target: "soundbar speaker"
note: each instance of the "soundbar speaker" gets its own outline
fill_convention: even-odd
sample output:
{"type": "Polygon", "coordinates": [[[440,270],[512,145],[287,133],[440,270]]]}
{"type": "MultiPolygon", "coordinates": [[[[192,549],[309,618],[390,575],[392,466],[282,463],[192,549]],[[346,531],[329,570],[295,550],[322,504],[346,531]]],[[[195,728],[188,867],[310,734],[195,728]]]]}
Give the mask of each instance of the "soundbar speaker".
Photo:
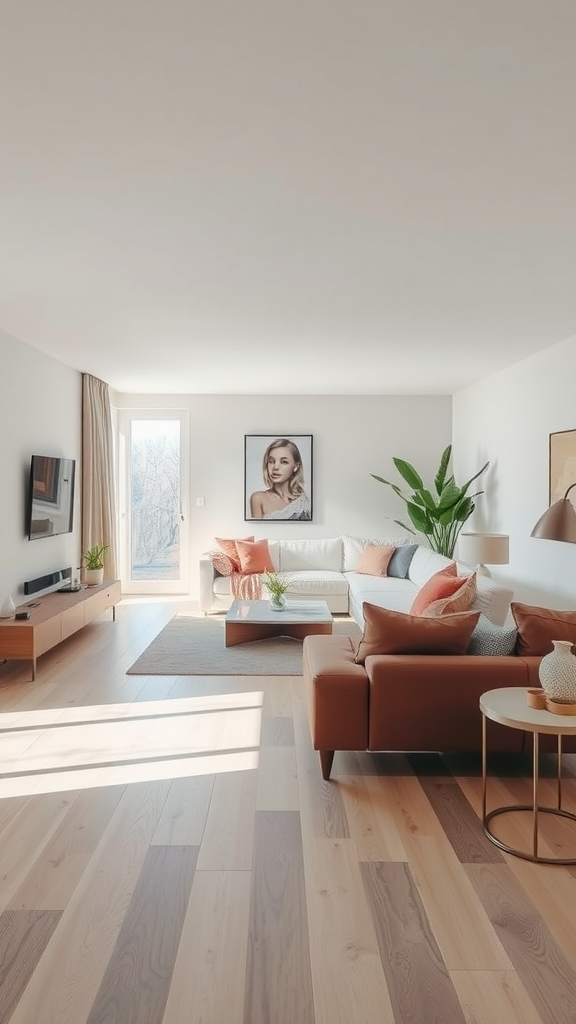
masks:
{"type": "Polygon", "coordinates": [[[24,594],[30,595],[52,586],[58,585],[66,579],[72,578],[72,568],[68,567],[36,578],[28,581],[24,581],[24,594]]]}

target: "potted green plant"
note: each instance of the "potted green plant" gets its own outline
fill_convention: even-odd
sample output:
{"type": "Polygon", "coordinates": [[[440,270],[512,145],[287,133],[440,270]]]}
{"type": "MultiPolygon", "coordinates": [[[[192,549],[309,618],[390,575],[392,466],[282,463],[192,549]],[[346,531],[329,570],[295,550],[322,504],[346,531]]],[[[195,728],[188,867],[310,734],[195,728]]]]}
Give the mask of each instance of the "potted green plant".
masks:
{"type": "Polygon", "coordinates": [[[285,593],[290,584],[290,577],[283,573],[266,571],[261,578],[267,589],[270,599],[270,607],[274,610],[282,610],[286,604],[285,593]]]}
{"type": "Polygon", "coordinates": [[[489,466],[489,461],[461,487],[457,485],[453,475],[447,475],[452,451],[451,444],[443,452],[434,483],[435,493],[425,487],[422,478],[410,463],[397,457],[392,460],[400,475],[412,490],[410,495],[404,494],[398,485],[375,474],[370,474],[374,479],[389,486],[405,503],[413,528],[398,520],[393,521],[410,533],[420,532],[426,536],[431,549],[452,559],[458,537],[464,524],[476,509],[474,500],[482,491],[469,495],[468,490],[473,481],[482,475],[489,466]]]}
{"type": "Polygon", "coordinates": [[[109,545],[100,544],[87,549],[82,555],[82,562],[84,569],[85,582],[89,586],[99,585],[103,582],[104,566],[104,558],[105,552],[109,549],[109,545]]]}

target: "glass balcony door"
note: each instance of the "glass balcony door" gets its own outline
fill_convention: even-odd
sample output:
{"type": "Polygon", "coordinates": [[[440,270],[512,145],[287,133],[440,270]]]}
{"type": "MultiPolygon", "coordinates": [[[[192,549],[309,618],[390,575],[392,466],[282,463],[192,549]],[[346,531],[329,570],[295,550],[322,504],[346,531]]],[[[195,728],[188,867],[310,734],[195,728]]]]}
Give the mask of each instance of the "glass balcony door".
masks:
{"type": "Polygon", "coordinates": [[[122,578],[123,593],[171,594],[188,593],[189,544],[186,500],[189,490],[187,477],[188,457],[188,423],[186,411],[148,412],[123,410],[119,415],[120,523],[122,578]]]}

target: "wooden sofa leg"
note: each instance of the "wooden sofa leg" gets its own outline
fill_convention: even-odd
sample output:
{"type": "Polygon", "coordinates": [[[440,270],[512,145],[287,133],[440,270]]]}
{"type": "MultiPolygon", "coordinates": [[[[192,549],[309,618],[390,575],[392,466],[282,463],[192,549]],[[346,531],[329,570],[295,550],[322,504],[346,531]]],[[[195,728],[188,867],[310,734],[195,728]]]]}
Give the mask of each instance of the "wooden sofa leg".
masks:
{"type": "Polygon", "coordinates": [[[319,753],[321,765],[322,776],[324,780],[329,780],[335,752],[334,750],[320,750],[319,753]]]}

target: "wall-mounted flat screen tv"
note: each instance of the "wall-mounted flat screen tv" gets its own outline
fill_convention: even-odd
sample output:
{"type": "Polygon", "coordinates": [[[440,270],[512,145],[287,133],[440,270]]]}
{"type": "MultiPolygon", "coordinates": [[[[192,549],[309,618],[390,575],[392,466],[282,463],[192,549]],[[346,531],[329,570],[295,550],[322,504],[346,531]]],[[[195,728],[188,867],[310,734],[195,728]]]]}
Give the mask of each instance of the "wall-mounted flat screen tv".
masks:
{"type": "Polygon", "coordinates": [[[72,532],[73,524],[75,474],[75,461],[71,459],[37,455],[32,455],[27,510],[27,532],[30,540],[72,532]]]}

